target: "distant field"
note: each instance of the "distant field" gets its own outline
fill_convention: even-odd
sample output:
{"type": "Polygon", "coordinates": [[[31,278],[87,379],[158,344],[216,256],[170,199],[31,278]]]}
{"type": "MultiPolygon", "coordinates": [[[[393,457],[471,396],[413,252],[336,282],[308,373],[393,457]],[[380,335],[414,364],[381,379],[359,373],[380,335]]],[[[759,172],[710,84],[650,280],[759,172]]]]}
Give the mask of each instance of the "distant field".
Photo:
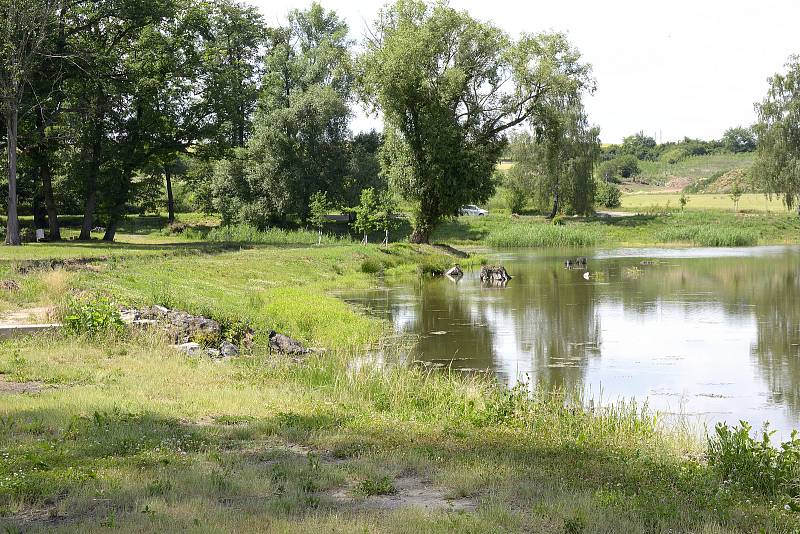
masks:
{"type": "MultiPolygon", "coordinates": [[[[664,207],[679,208],[679,202],[680,194],[670,193],[635,193],[622,195],[620,209],[632,211],[656,207],[664,207]]],[[[733,210],[733,202],[728,194],[687,194],[689,201],[686,206],[687,210],[711,209],[716,210],[733,210]]],[[[780,199],[773,196],[771,201],[761,194],[743,194],[738,205],[739,210],[784,213],[788,210],[780,199]]]]}

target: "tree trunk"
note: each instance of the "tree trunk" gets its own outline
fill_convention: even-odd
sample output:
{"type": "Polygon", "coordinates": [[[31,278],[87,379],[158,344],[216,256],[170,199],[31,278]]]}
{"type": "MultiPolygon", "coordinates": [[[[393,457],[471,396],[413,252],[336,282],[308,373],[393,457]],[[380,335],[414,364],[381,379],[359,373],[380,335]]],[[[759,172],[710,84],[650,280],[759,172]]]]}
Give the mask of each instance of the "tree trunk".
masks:
{"type": "Polygon", "coordinates": [[[167,195],[168,219],[169,224],[175,222],[174,201],[171,178],[171,172],[167,165],[165,168],[166,187],[167,195]]]}
{"type": "Polygon", "coordinates": [[[61,238],[56,205],[54,198],[52,183],[52,176],[49,158],[49,148],[46,142],[46,135],[41,108],[37,110],[36,118],[37,126],[42,144],[40,151],[39,171],[42,182],[42,190],[46,206],[50,240],[60,240],[61,238]]]}
{"type": "Polygon", "coordinates": [[[87,175],[85,180],[86,192],[85,204],[83,221],[79,238],[81,240],[91,240],[91,233],[94,223],[94,214],[97,204],[97,186],[102,146],[104,107],[101,100],[103,96],[99,96],[93,116],[95,123],[92,138],[91,152],[87,175]]]}
{"type": "Polygon", "coordinates": [[[551,212],[547,218],[553,220],[558,213],[559,207],[559,196],[557,191],[554,196],[554,200],[553,207],[551,212]]]}
{"type": "Polygon", "coordinates": [[[102,240],[108,242],[113,242],[115,238],[116,230],[117,232],[118,222],[121,217],[122,208],[116,205],[113,209],[102,240]]]}
{"type": "Polygon", "coordinates": [[[18,109],[13,109],[8,112],[6,117],[8,156],[8,189],[9,193],[8,200],[7,225],[6,234],[6,243],[10,245],[21,245],[21,240],[19,230],[19,223],[17,209],[17,143],[18,109]]]}
{"type": "Polygon", "coordinates": [[[428,244],[430,237],[430,232],[426,228],[420,227],[415,227],[412,232],[411,236],[409,237],[409,241],[414,244],[428,244]]]}
{"type": "Polygon", "coordinates": [[[106,229],[105,233],[102,239],[103,241],[112,242],[114,241],[119,221],[123,218],[125,207],[127,201],[132,175],[132,169],[126,169],[123,176],[123,180],[122,189],[112,209],[106,229]]]}

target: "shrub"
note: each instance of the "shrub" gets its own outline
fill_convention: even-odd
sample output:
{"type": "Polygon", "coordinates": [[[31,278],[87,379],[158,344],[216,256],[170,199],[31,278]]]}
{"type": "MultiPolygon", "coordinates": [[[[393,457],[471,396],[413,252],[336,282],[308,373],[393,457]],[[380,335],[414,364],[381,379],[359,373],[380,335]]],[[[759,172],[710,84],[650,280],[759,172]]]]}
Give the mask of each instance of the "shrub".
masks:
{"type": "Polygon", "coordinates": [[[391,477],[386,476],[375,478],[369,478],[364,480],[358,484],[357,491],[364,496],[387,495],[393,495],[397,493],[391,477]]]}
{"type": "Polygon", "coordinates": [[[72,334],[92,337],[123,332],[124,326],[120,314],[116,306],[107,297],[88,297],[72,297],[66,304],[63,315],[63,321],[66,331],[72,334]]]}
{"type": "Polygon", "coordinates": [[[639,175],[641,171],[636,157],[632,155],[622,155],[615,160],[618,167],[620,176],[627,179],[639,175]]]}
{"type": "Polygon", "coordinates": [[[361,267],[361,272],[368,274],[375,274],[379,273],[383,271],[384,267],[383,263],[375,259],[367,259],[362,262],[361,267]]]}
{"type": "Polygon", "coordinates": [[[615,184],[602,181],[597,184],[595,200],[598,205],[608,208],[616,208],[620,206],[621,202],[621,191],[615,184]]]}
{"type": "Polygon", "coordinates": [[[660,156],[660,160],[668,163],[669,164],[675,164],[685,159],[689,155],[686,149],[678,147],[676,147],[665,152],[660,156]]]}
{"type": "Polygon", "coordinates": [[[771,443],[772,433],[765,424],[760,440],[750,436],[751,427],[746,421],[740,421],[740,426],[729,427],[725,424],[717,424],[714,436],[709,438],[707,452],[709,465],[717,471],[723,479],[736,484],[747,490],[754,490],[771,497],[785,495],[794,498],[800,495],[800,441],[797,437],[797,431],[793,431],[790,440],[776,447],[771,443]]]}
{"type": "Polygon", "coordinates": [[[615,159],[601,163],[598,168],[597,175],[600,181],[605,182],[610,182],[619,183],[620,170],[618,161],[615,159]]]}

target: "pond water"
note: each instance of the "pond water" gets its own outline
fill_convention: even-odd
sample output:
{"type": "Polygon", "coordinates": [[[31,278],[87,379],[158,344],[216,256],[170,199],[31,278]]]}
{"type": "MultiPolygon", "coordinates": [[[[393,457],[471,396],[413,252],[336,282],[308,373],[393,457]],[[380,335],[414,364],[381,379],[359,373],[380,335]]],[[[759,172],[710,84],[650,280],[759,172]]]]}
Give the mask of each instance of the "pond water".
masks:
{"type": "Polygon", "coordinates": [[[660,412],[711,425],[720,421],[748,420],[756,429],[768,420],[784,440],[792,428],[800,427],[800,247],[755,247],[751,248],[635,249],[564,251],[495,252],[487,255],[492,263],[502,263],[513,277],[505,288],[482,287],[476,271],[467,273],[457,284],[445,278],[391,282],[378,289],[344,296],[346,300],[390,320],[398,333],[412,334],[411,359],[463,370],[490,370],[511,386],[521,381],[585,391],[588,396],[604,403],[633,398],[660,412]],[[589,278],[580,270],[567,270],[563,265],[564,258],[587,256],[589,278]]]}

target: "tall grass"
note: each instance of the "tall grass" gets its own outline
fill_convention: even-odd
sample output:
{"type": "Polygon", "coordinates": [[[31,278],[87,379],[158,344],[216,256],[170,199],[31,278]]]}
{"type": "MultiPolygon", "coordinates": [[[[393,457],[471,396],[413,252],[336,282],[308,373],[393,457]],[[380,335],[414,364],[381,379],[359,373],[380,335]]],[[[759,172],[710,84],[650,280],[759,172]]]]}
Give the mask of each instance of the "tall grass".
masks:
{"type": "MultiPolygon", "coordinates": [[[[223,242],[249,243],[278,245],[313,245],[318,243],[318,232],[304,229],[290,230],[275,228],[269,228],[263,231],[248,225],[240,224],[214,228],[209,232],[207,237],[208,241],[223,242]]],[[[348,236],[338,236],[322,234],[322,244],[333,244],[352,241],[348,236]]]]}
{"type": "Polygon", "coordinates": [[[659,242],[688,242],[697,245],[713,247],[728,247],[749,246],[757,244],[759,235],[754,231],[749,229],[740,229],[728,227],[720,227],[693,225],[692,226],[667,228],[658,233],[656,237],[659,242]]]}
{"type": "Polygon", "coordinates": [[[578,247],[595,245],[602,240],[594,229],[565,226],[558,226],[546,224],[521,224],[506,227],[490,234],[487,239],[487,243],[491,246],[501,248],[544,247],[578,247]]]}

